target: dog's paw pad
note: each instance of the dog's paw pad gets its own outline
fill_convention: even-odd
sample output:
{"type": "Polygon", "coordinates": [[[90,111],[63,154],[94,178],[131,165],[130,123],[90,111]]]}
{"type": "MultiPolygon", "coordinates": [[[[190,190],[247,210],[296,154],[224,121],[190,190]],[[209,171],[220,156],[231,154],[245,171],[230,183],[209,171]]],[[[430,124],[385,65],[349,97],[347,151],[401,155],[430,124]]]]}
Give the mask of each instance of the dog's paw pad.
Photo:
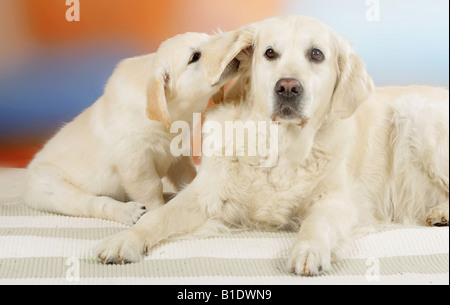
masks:
{"type": "Polygon", "coordinates": [[[102,241],[98,246],[96,250],[98,259],[105,264],[123,264],[135,262],[140,261],[145,254],[146,249],[145,242],[138,237],[134,232],[130,231],[124,231],[117,234],[111,236],[102,241]]]}
{"type": "Polygon", "coordinates": [[[121,222],[128,225],[132,225],[136,223],[147,211],[146,207],[138,202],[134,202],[130,201],[131,202],[124,203],[124,206],[122,212],[121,222]]]}
{"type": "Polygon", "coordinates": [[[426,217],[426,222],[431,226],[449,226],[449,214],[448,205],[446,206],[437,206],[429,210],[426,217]]]}
{"type": "Polygon", "coordinates": [[[288,270],[292,273],[303,276],[314,276],[319,275],[319,273],[323,271],[327,271],[331,266],[330,257],[330,252],[325,249],[319,249],[318,247],[314,247],[306,243],[301,243],[301,244],[294,246],[291,252],[290,257],[288,263],[288,270]]]}

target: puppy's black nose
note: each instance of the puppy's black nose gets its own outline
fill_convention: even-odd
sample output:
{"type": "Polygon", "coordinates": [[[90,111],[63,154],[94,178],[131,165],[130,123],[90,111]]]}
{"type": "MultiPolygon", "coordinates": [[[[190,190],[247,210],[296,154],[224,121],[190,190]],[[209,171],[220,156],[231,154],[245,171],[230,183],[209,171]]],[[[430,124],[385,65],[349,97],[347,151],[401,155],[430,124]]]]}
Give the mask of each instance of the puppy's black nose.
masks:
{"type": "Polygon", "coordinates": [[[287,98],[295,96],[301,95],[303,91],[303,87],[297,79],[281,79],[276,83],[275,90],[276,94],[280,95],[287,98]]]}

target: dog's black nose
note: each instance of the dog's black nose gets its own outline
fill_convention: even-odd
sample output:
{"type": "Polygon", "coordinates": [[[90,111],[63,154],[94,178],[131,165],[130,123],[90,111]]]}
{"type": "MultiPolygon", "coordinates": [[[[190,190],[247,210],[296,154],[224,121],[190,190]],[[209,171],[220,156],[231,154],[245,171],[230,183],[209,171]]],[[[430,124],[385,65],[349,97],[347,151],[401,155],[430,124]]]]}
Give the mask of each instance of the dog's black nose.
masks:
{"type": "Polygon", "coordinates": [[[303,88],[300,82],[296,79],[281,79],[276,83],[275,88],[276,95],[277,94],[287,98],[295,96],[301,95],[303,91],[303,88]]]}

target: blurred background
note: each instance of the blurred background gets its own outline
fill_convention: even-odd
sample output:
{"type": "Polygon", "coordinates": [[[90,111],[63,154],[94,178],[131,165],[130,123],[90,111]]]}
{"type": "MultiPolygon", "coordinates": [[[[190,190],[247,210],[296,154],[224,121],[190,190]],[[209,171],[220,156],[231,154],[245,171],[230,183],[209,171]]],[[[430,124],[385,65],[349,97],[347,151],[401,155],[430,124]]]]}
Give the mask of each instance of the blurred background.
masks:
{"type": "Polygon", "coordinates": [[[319,18],[353,42],[356,50],[363,58],[377,86],[419,84],[449,87],[449,1],[445,0],[222,0],[78,0],[80,21],[67,21],[66,12],[73,8],[73,1],[59,0],[0,0],[0,166],[25,167],[34,155],[42,146],[64,123],[68,122],[102,95],[103,89],[116,64],[123,58],[154,52],[162,41],[176,34],[191,31],[212,33],[218,29],[228,31],[258,20],[281,14],[302,14],[319,18]]]}

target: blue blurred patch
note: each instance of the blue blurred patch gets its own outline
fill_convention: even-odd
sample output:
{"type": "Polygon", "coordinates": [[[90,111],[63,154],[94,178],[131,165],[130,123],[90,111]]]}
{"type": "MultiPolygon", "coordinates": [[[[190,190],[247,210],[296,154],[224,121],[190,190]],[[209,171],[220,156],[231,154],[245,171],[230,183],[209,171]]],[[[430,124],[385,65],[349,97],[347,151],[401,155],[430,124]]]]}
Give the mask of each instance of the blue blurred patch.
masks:
{"type": "Polygon", "coordinates": [[[115,46],[107,45],[95,45],[80,49],[42,50],[19,70],[12,75],[0,75],[0,138],[31,136],[41,133],[48,133],[56,130],[66,122],[70,121],[83,110],[95,102],[103,93],[104,87],[115,66],[121,59],[137,55],[136,52],[115,46]]]}
{"type": "Polygon", "coordinates": [[[355,0],[286,0],[284,11],[319,18],[353,43],[356,51],[363,59],[367,66],[368,71],[377,86],[396,85],[400,86],[415,84],[448,87],[449,83],[449,0],[443,0],[377,0],[373,1],[355,0]],[[373,7],[374,3],[378,4],[379,20],[370,22],[366,17],[367,12],[373,7]]]}

